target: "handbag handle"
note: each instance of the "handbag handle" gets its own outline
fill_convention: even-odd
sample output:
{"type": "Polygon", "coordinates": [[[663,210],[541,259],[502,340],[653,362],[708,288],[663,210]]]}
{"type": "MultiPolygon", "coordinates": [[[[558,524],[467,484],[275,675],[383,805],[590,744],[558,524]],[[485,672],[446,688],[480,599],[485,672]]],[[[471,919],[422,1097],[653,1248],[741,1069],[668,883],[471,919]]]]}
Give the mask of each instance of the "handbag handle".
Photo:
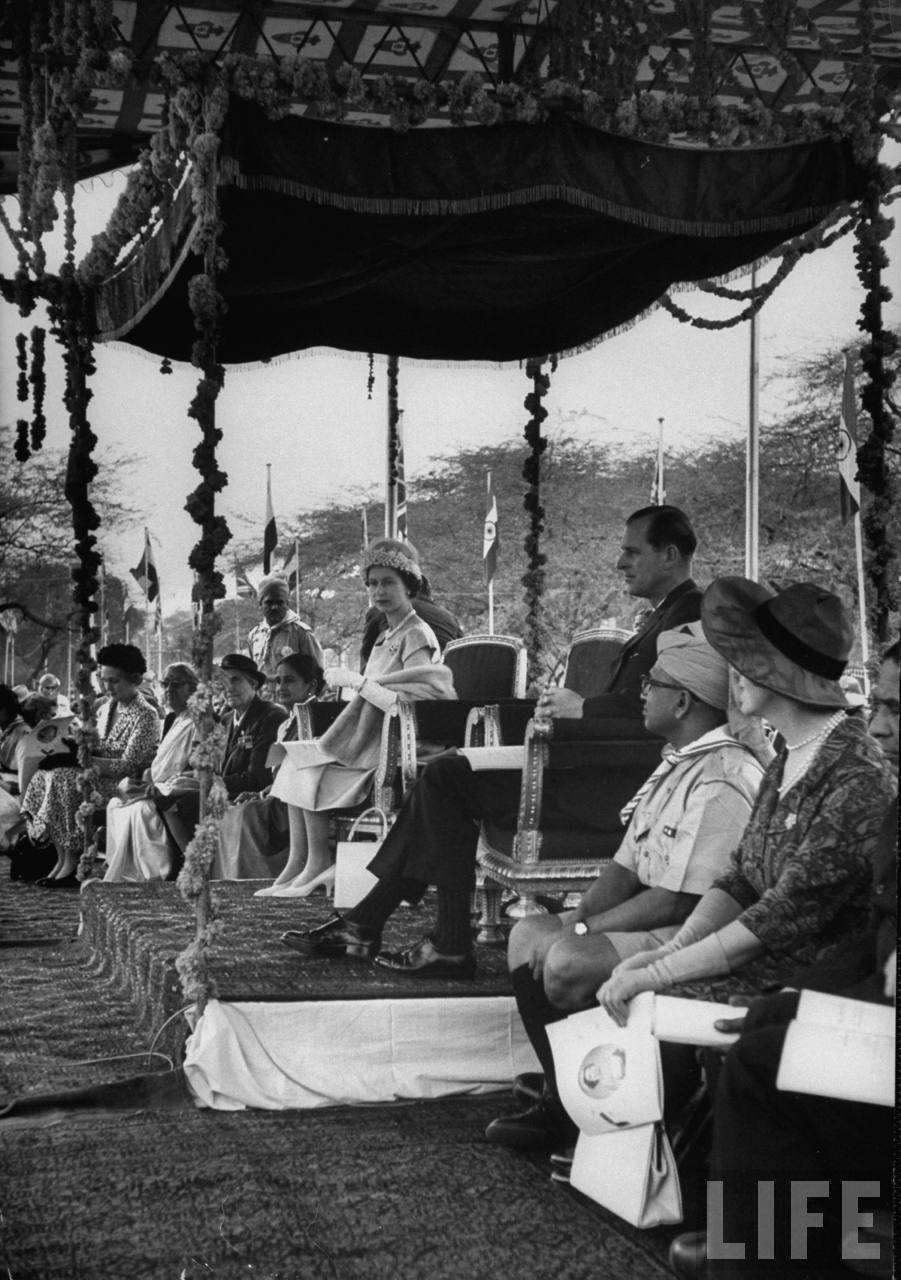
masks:
{"type": "Polygon", "coordinates": [[[353,821],[348,831],[348,840],[353,840],[357,834],[358,826],[362,821],[373,815],[377,816],[381,820],[382,828],[382,832],[381,839],[384,840],[388,834],[389,826],[388,818],[383,809],[376,806],[372,806],[359,814],[353,821]]]}

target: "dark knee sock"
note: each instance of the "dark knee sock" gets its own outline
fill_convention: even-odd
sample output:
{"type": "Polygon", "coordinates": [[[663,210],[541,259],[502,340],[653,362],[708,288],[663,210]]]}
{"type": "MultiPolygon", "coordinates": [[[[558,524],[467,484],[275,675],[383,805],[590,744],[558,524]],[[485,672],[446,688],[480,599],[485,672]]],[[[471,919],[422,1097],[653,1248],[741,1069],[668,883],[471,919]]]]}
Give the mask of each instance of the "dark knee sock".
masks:
{"type": "Polygon", "coordinates": [[[448,956],[467,954],[472,950],[472,928],[470,916],[471,894],[468,890],[451,890],[439,888],[437,892],[437,917],[432,939],[438,952],[448,956]]]}
{"type": "Polygon", "coordinates": [[[382,932],[385,921],[389,918],[404,899],[404,883],[396,880],[379,880],[370,892],[352,909],[344,913],[345,919],[361,928],[378,934],[382,932]]]}
{"type": "Polygon", "coordinates": [[[554,1007],[547,998],[542,984],[535,979],[529,966],[524,964],[511,972],[511,982],[519,1013],[527,1034],[544,1071],[547,1091],[554,1099],[558,1099],[553,1056],[546,1032],[547,1025],[567,1017],[566,1013],[554,1007]]]}

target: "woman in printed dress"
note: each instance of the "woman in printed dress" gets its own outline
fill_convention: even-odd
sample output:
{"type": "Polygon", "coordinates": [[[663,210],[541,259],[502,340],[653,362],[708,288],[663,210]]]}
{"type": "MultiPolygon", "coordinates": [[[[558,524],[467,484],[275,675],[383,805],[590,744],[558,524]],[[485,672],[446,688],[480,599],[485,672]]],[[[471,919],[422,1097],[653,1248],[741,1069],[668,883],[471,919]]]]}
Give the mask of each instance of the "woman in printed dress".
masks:
{"type": "MultiPolygon", "coordinates": [[[[121,779],[128,777],[139,779],[153,759],[159,736],[160,724],[158,715],[138,691],[147,666],[139,648],[129,644],[115,643],[106,646],[98,652],[100,682],[108,697],[97,712],[98,743],[93,755],[93,764],[99,775],[94,786],[104,802],[113,797],[121,779]]],[[[78,886],[76,873],[84,836],[77,813],[82,801],[82,769],[76,764],[63,763],[60,767],[41,768],[32,777],[21,803],[30,839],[36,843],[53,842],[58,860],[48,876],[36,883],[48,888],[74,888],[78,886]]]]}

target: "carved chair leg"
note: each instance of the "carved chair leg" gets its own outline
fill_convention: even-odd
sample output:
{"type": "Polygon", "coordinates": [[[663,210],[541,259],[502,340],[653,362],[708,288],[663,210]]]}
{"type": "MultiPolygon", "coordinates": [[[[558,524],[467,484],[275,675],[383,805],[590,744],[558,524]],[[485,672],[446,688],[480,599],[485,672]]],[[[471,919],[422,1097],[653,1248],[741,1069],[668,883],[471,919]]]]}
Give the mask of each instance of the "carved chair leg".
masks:
{"type": "Polygon", "coordinates": [[[531,890],[523,890],[517,899],[507,906],[506,911],[507,918],[520,919],[529,916],[549,914],[546,907],[537,902],[535,891],[531,890]]]}
{"type": "Polygon", "coordinates": [[[477,889],[477,896],[480,906],[479,930],[476,936],[476,941],[481,944],[496,945],[505,943],[505,934],[500,925],[500,907],[501,887],[499,883],[487,877],[477,889]]]}

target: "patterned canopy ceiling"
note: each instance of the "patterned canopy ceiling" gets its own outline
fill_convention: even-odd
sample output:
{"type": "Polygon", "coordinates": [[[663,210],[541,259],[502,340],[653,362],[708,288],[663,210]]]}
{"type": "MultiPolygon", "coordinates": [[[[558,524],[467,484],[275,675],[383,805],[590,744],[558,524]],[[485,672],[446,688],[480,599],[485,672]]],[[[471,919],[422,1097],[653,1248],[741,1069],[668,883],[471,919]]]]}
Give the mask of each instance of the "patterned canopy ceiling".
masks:
{"type": "MultiPolygon", "coordinates": [[[[550,42],[571,30],[578,0],[207,0],[178,4],[160,0],[114,0],[113,8],[121,39],[134,58],[134,73],[124,88],[99,87],[80,125],[80,171],[85,174],[128,162],[140,142],[159,126],[163,97],[153,64],[160,54],[200,53],[215,58],[233,52],[281,62],[304,58],[320,62],[331,72],[350,64],[367,77],[388,75],[447,82],[477,71],[490,84],[509,81],[532,85],[547,74],[550,42]]],[[[717,94],[724,103],[756,99],[777,110],[841,101],[861,54],[860,0],[797,0],[789,40],[790,58],[779,58],[766,47],[762,24],[763,0],[713,6],[712,35],[717,51],[717,94]]],[[[637,70],[637,87],[652,90],[687,89],[689,73],[683,54],[690,55],[693,39],[683,0],[640,0],[612,7],[631,11],[637,30],[648,32],[648,49],[637,70]]],[[[901,87],[901,23],[896,0],[874,0],[872,48],[887,99],[901,87]]],[[[14,186],[16,133],[20,118],[16,65],[8,45],[0,50],[0,189],[9,191],[14,186]]],[[[349,122],[372,125],[387,123],[387,115],[350,114],[349,122]]]]}

